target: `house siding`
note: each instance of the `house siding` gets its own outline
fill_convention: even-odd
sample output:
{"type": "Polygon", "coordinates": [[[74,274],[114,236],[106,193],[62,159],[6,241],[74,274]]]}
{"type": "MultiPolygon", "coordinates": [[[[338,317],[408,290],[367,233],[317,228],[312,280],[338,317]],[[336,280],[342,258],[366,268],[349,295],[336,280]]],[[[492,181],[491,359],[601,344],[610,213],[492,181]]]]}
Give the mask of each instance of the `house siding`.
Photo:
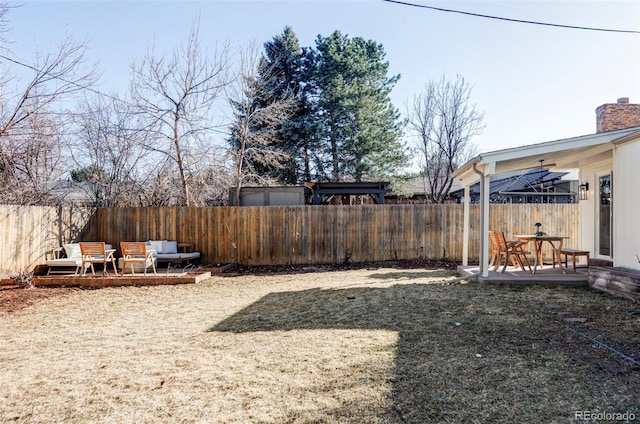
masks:
{"type": "Polygon", "coordinates": [[[613,237],[614,261],[615,266],[638,269],[640,265],[636,255],[640,255],[640,219],[638,215],[638,201],[640,194],[638,183],[640,179],[640,168],[637,163],[640,156],[640,137],[634,141],[615,146],[613,159],[614,163],[613,180],[613,213],[614,233],[613,237]]]}

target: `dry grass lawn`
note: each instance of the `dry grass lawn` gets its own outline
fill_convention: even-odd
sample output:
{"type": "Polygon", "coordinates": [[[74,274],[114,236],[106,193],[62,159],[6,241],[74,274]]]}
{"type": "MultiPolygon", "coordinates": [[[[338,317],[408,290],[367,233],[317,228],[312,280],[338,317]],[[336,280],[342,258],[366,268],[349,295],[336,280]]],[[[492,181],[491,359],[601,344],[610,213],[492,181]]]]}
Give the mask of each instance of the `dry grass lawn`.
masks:
{"type": "Polygon", "coordinates": [[[196,285],[114,288],[74,291],[62,296],[43,299],[19,310],[0,313],[0,421],[23,423],[457,423],[574,422],[576,411],[632,414],[640,421],[640,367],[583,336],[588,335],[640,361],[640,315],[635,314],[637,305],[584,288],[443,283],[453,275],[445,270],[381,268],[285,275],[216,277],[196,285]]]}

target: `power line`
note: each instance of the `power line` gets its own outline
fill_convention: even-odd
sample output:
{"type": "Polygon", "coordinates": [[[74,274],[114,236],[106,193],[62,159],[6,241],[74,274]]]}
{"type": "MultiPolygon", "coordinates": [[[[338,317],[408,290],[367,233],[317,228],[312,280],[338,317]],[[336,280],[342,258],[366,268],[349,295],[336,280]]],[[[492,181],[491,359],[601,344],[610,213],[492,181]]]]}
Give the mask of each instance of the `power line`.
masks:
{"type": "Polygon", "coordinates": [[[630,30],[611,29],[603,28],[579,26],[549,23],[536,21],[524,20],[487,15],[457,10],[436,7],[402,1],[396,0],[383,0],[381,1],[407,6],[421,8],[451,13],[456,13],[471,16],[504,21],[537,25],[546,26],[569,29],[573,29],[593,31],[608,32],[621,33],[640,34],[640,31],[630,30]]]}

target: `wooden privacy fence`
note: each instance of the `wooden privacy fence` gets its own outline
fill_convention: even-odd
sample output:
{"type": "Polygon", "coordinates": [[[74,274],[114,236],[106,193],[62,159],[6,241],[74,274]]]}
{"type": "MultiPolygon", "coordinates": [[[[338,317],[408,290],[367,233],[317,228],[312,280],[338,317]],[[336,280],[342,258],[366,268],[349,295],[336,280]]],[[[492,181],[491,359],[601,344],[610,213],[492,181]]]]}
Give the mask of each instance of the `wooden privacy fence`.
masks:
{"type": "Polygon", "coordinates": [[[53,249],[79,237],[93,211],[89,208],[67,207],[29,206],[0,205],[0,274],[6,274],[31,270],[37,265],[45,262],[47,254],[50,254],[53,249]]]}
{"type": "MultiPolygon", "coordinates": [[[[188,208],[178,207],[98,209],[91,218],[82,236],[84,240],[104,241],[118,247],[120,241],[171,240],[195,244],[196,249],[202,253],[203,264],[236,263],[247,265],[293,264],[320,264],[379,261],[406,259],[444,259],[460,261],[462,257],[463,205],[359,205],[355,206],[299,206],[188,208]]],[[[535,222],[543,223],[541,230],[549,234],[569,236],[565,246],[579,248],[579,207],[575,204],[503,204],[490,206],[490,229],[505,232],[508,237],[514,234],[530,234],[535,232],[535,222]]],[[[473,261],[479,257],[479,205],[472,205],[470,213],[471,229],[469,258],[473,261]]]]}
{"type": "MultiPolygon", "coordinates": [[[[52,249],[70,241],[104,241],[118,247],[121,241],[145,241],[151,239],[165,239],[193,243],[201,253],[204,264],[233,263],[257,265],[274,264],[319,264],[407,259],[445,259],[460,261],[462,257],[463,205],[384,205],[196,208],[167,207],[157,208],[90,209],[74,207],[0,206],[0,273],[27,271],[44,262],[52,249]]],[[[540,222],[545,233],[570,236],[565,245],[579,248],[579,206],[574,204],[551,205],[521,204],[517,205],[492,205],[490,210],[491,230],[504,231],[508,235],[535,232],[534,222],[540,222]]],[[[478,260],[479,207],[474,204],[471,208],[470,260],[478,260]]]]}

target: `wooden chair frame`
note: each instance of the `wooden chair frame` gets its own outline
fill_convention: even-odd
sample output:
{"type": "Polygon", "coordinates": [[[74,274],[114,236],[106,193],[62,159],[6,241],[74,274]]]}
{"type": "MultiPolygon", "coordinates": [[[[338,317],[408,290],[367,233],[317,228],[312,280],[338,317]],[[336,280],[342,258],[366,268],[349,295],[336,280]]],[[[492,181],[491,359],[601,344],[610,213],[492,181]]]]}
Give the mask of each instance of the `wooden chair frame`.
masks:
{"type": "Polygon", "coordinates": [[[121,242],[120,244],[123,257],[122,271],[124,274],[127,264],[130,264],[131,273],[135,275],[134,263],[143,263],[144,275],[147,275],[147,264],[150,260],[154,276],[156,274],[156,270],[154,254],[154,250],[147,250],[147,246],[145,242],[121,242]]]}
{"type": "Polygon", "coordinates": [[[81,242],[79,243],[82,256],[82,267],[83,269],[82,274],[84,275],[87,268],[85,264],[89,264],[93,275],[95,275],[94,263],[99,263],[103,264],[103,274],[106,273],[107,262],[111,262],[115,275],[118,275],[115,260],[115,250],[111,249],[107,250],[104,242],[81,242]]]}
{"type": "Polygon", "coordinates": [[[494,265],[494,271],[498,269],[504,259],[504,264],[500,273],[504,273],[509,262],[515,267],[518,266],[525,272],[525,266],[532,270],[526,255],[527,253],[524,249],[528,242],[526,241],[507,241],[503,232],[488,231],[492,246],[492,255],[490,265],[494,265]]]}

